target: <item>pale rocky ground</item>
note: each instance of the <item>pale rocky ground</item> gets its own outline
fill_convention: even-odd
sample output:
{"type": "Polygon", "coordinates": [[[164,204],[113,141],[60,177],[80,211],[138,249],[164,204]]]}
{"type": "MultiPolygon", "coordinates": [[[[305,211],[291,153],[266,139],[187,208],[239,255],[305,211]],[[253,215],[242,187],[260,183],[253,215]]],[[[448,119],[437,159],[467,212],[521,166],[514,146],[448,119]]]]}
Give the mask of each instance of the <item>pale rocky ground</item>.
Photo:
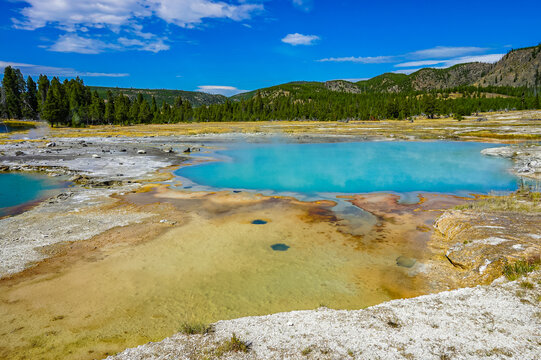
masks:
{"type": "MultiPolygon", "coordinates": [[[[117,209],[104,210],[104,206],[113,204],[117,201],[109,196],[113,194],[134,191],[142,185],[134,182],[156,179],[156,170],[182,162],[181,156],[173,150],[166,152],[173,147],[162,143],[136,141],[132,139],[106,139],[91,138],[81,139],[65,138],[52,141],[24,141],[10,142],[0,145],[1,162],[0,167],[5,171],[40,171],[54,176],[65,175],[72,176],[72,180],[87,187],[76,186],[65,189],[62,193],[19,215],[0,219],[0,277],[16,273],[47,257],[47,246],[59,243],[89,239],[112,228],[136,223],[155,214],[117,209]],[[146,153],[140,154],[140,149],[146,153]]],[[[186,147],[177,144],[181,153],[186,147]]]]}
{"type": "Polygon", "coordinates": [[[512,159],[514,162],[513,171],[518,175],[537,179],[541,179],[541,146],[537,145],[517,146],[516,144],[511,146],[491,148],[482,150],[482,154],[489,156],[497,156],[512,159]]]}
{"type": "MultiPolygon", "coordinates": [[[[459,210],[448,210],[437,219],[434,225],[435,231],[428,244],[434,253],[442,256],[432,258],[428,265],[431,269],[430,281],[435,284],[445,284],[450,288],[490,283],[494,279],[501,275],[503,265],[524,259],[532,259],[539,258],[541,251],[541,208],[536,212],[511,212],[459,210]]],[[[446,287],[434,286],[441,289],[446,287]]]]}
{"type": "Polygon", "coordinates": [[[17,216],[0,219],[0,277],[16,273],[47,257],[45,247],[62,242],[85,240],[117,226],[124,226],[139,222],[154,215],[150,213],[128,211],[121,209],[104,211],[100,207],[117,201],[107,196],[116,192],[130,191],[138,187],[137,185],[127,185],[116,189],[90,189],[72,188],[32,209],[17,216]]]}
{"type": "Polygon", "coordinates": [[[229,352],[220,357],[226,359],[465,359],[515,359],[532,360],[541,358],[541,309],[539,305],[541,293],[541,273],[537,273],[510,283],[502,278],[487,286],[478,286],[402,300],[395,300],[362,310],[344,311],[323,308],[311,311],[297,311],[257,317],[249,317],[218,322],[213,325],[215,332],[205,335],[187,335],[179,333],[160,342],[143,345],[107,358],[111,360],[192,359],[216,358],[215,349],[234,334],[251,347],[248,352],[229,352]]]}
{"type": "Polygon", "coordinates": [[[42,170],[58,174],[77,174],[89,176],[97,180],[110,181],[128,181],[149,179],[153,177],[153,172],[168,166],[180,163],[178,152],[182,153],[187,147],[178,143],[168,143],[150,138],[144,139],[122,138],[62,138],[49,141],[26,141],[12,142],[0,145],[0,153],[2,157],[0,164],[5,170],[18,171],[42,170]]]}

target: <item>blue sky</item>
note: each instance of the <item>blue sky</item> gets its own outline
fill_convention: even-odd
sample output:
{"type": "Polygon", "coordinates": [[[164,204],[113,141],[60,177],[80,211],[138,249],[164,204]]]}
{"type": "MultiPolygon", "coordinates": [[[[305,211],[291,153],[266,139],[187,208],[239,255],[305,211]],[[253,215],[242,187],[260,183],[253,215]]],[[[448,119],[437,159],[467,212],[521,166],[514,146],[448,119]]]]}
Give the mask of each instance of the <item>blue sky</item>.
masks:
{"type": "Polygon", "coordinates": [[[535,45],[541,42],[541,0],[511,1],[436,1],[249,0],[0,0],[0,68],[10,65],[19,67],[25,75],[45,74],[66,77],[81,76],[88,85],[195,90],[231,95],[242,90],[249,90],[297,80],[365,79],[390,71],[409,73],[423,67],[448,67],[460,62],[479,61],[495,62],[511,48],[535,45]]]}

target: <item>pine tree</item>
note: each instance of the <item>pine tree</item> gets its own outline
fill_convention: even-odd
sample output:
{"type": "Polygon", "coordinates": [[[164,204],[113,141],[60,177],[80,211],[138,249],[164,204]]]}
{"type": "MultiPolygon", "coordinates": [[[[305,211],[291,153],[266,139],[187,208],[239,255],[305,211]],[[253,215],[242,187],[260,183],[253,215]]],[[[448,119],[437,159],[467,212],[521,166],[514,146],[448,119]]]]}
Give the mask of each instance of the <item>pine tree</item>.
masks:
{"type": "Polygon", "coordinates": [[[151,103],[151,110],[152,114],[155,114],[158,110],[156,100],[154,96],[152,96],[151,103]]]}
{"type": "Polygon", "coordinates": [[[46,75],[40,75],[38,79],[38,108],[41,110],[42,105],[44,104],[47,96],[48,90],[50,86],[50,83],[46,75]]]}
{"type": "Polygon", "coordinates": [[[99,96],[97,92],[98,91],[94,91],[91,96],[91,101],[89,113],[89,116],[93,124],[96,123],[100,123],[104,120],[105,110],[105,104],[103,100],[99,96]]]}
{"type": "Polygon", "coordinates": [[[107,97],[105,105],[104,120],[109,123],[110,123],[114,122],[115,118],[115,111],[114,96],[111,90],[107,90],[107,97]]]}
{"type": "Polygon", "coordinates": [[[43,119],[44,119],[53,125],[57,124],[64,125],[69,125],[69,103],[64,90],[63,86],[57,78],[53,77],[50,84],[45,102],[42,108],[41,115],[43,119]]]}
{"type": "Polygon", "coordinates": [[[36,84],[29,75],[26,82],[26,87],[27,89],[24,98],[24,109],[23,113],[26,118],[35,119],[38,115],[38,95],[37,91],[36,84]]]}
{"type": "Polygon", "coordinates": [[[138,122],[141,123],[150,123],[152,119],[153,115],[152,111],[150,106],[146,100],[144,100],[140,103],[139,107],[140,106],[138,114],[138,122]]]}
{"type": "Polygon", "coordinates": [[[128,124],[128,120],[130,105],[130,101],[128,97],[121,93],[115,98],[114,103],[115,107],[114,118],[118,124],[126,125],[128,124]]]}
{"type": "MultiPolygon", "coordinates": [[[[2,86],[5,117],[10,118],[20,119],[22,115],[22,92],[20,80],[18,76],[17,70],[14,70],[11,66],[7,66],[4,70],[4,76],[2,80],[2,86]]],[[[24,78],[23,81],[24,84],[24,78]]]]}
{"type": "Polygon", "coordinates": [[[135,123],[140,122],[139,119],[139,115],[140,105],[136,99],[131,105],[129,109],[128,116],[130,122],[135,123]]]}

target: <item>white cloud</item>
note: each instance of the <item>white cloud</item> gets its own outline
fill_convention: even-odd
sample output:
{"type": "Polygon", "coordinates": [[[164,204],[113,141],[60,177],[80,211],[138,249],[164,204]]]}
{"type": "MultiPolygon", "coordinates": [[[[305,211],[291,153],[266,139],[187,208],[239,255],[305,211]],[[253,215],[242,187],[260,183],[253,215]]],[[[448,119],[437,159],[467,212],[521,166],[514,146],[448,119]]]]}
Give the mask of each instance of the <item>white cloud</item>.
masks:
{"type": "Polygon", "coordinates": [[[263,10],[262,4],[245,4],[233,5],[218,1],[202,0],[149,0],[148,2],[152,4],[151,7],[156,15],[167,22],[175,24],[182,27],[192,27],[197,24],[201,23],[202,19],[207,18],[228,18],[235,21],[239,21],[251,18],[252,13],[263,10]]]}
{"type": "Polygon", "coordinates": [[[501,53],[499,54],[492,54],[473,56],[466,56],[448,60],[444,63],[446,67],[452,66],[457,64],[474,62],[495,63],[501,59],[505,54],[501,53]]]}
{"type": "Polygon", "coordinates": [[[445,68],[453,66],[458,64],[465,63],[475,62],[494,63],[500,60],[505,54],[488,54],[486,55],[467,56],[449,59],[435,60],[431,60],[415,61],[400,63],[395,65],[395,67],[412,67],[429,66],[438,65],[438,68],[445,68]]]}
{"type": "Polygon", "coordinates": [[[352,57],[334,57],[317,60],[319,62],[350,62],[367,64],[388,63],[395,61],[395,57],[391,56],[387,56],[365,57],[356,57],[350,56],[352,57]]]}
{"type": "Polygon", "coordinates": [[[343,79],[339,79],[342,80],[355,83],[356,82],[368,80],[371,78],[345,78],[343,79]]]}
{"type": "Polygon", "coordinates": [[[313,9],[313,1],[311,0],[292,0],[293,5],[298,8],[302,10],[307,12],[313,9]]]}
{"type": "Polygon", "coordinates": [[[78,71],[74,69],[31,64],[21,63],[6,61],[0,61],[0,69],[2,72],[5,67],[10,66],[21,69],[21,71],[26,75],[38,75],[42,74],[51,76],[70,77],[74,77],[78,76],[83,77],[126,77],[130,75],[127,73],[112,73],[90,72],[84,72],[78,71]]]}
{"type": "Polygon", "coordinates": [[[113,28],[127,25],[134,20],[145,18],[154,15],[169,23],[173,23],[183,27],[200,23],[205,18],[227,18],[237,21],[249,18],[253,12],[264,9],[261,4],[246,4],[232,5],[221,1],[209,0],[102,0],[98,1],[92,0],[23,0],[29,5],[21,10],[24,20],[14,19],[15,26],[19,28],[32,29],[43,27],[49,24],[70,29],[76,29],[82,26],[98,28],[107,27],[113,28]]]}
{"type": "Polygon", "coordinates": [[[391,72],[399,74],[404,74],[408,75],[422,69],[423,68],[416,68],[412,69],[405,69],[393,71],[391,72]]]}
{"type": "Polygon", "coordinates": [[[483,52],[487,50],[486,48],[476,47],[453,47],[441,46],[437,46],[433,48],[415,51],[407,54],[409,58],[410,57],[421,59],[434,58],[445,58],[461,56],[468,54],[472,54],[479,53],[483,52]]]}
{"type": "Polygon", "coordinates": [[[285,37],[280,40],[283,42],[294,46],[301,45],[313,45],[314,42],[320,39],[319,36],[313,35],[305,35],[297,33],[293,33],[295,34],[289,34],[285,36],[285,37]]]}
{"type": "Polygon", "coordinates": [[[411,67],[428,66],[440,64],[445,62],[447,60],[425,60],[421,61],[413,61],[401,63],[394,65],[396,67],[411,67]]]}
{"type": "Polygon", "coordinates": [[[163,50],[167,50],[171,47],[165,43],[166,38],[156,38],[152,37],[148,38],[143,37],[139,38],[129,37],[118,37],[116,40],[104,41],[86,36],[80,36],[76,33],[69,33],[62,35],[50,46],[40,46],[55,52],[75,53],[88,54],[97,54],[109,50],[130,50],[147,51],[156,53],[163,50]]]}
{"type": "Polygon", "coordinates": [[[115,46],[96,39],[89,38],[85,37],[81,37],[76,34],[70,34],[61,35],[58,39],[53,45],[49,47],[49,50],[57,52],[65,52],[87,54],[97,54],[102,52],[107,49],[114,49],[115,46]]]}
{"type": "Polygon", "coordinates": [[[15,28],[31,30],[51,26],[65,32],[51,48],[52,51],[75,52],[89,54],[95,54],[106,49],[123,50],[119,37],[132,48],[139,50],[155,52],[169,49],[169,45],[164,43],[165,38],[152,33],[142,31],[144,21],[158,18],[168,23],[188,28],[196,26],[208,18],[224,18],[238,21],[249,19],[254,13],[263,10],[263,5],[250,3],[232,4],[217,0],[61,0],[21,0],[27,5],[20,10],[20,17],[12,19],[15,28]],[[91,39],[89,34],[82,38],[78,33],[88,33],[92,30],[98,30],[103,33],[106,29],[107,38],[91,39]],[[139,44],[134,40],[140,40],[139,44]],[[105,46],[110,43],[114,44],[105,46]]]}
{"type": "Polygon", "coordinates": [[[164,39],[159,39],[143,40],[131,38],[119,37],[118,42],[126,49],[132,48],[136,50],[153,52],[156,53],[160,51],[167,50],[171,49],[169,45],[164,43],[164,39]]]}
{"type": "Polygon", "coordinates": [[[199,85],[197,91],[213,94],[218,94],[228,96],[232,96],[237,94],[240,93],[248,91],[249,90],[242,90],[232,86],[214,85],[201,85],[200,87],[199,85]]]}

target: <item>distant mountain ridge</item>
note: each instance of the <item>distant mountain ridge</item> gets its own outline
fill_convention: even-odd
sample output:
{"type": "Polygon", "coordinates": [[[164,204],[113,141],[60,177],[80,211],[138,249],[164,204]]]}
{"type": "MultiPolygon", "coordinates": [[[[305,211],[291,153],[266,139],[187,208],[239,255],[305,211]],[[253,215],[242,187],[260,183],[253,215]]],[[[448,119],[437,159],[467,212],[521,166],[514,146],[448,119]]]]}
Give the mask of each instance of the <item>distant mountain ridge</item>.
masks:
{"type": "Polygon", "coordinates": [[[421,69],[409,75],[397,73],[386,73],[367,80],[360,81],[355,83],[344,80],[335,80],[323,82],[293,82],[243,93],[230,97],[234,100],[247,99],[253,96],[258,92],[263,96],[270,96],[279,92],[302,91],[302,87],[321,91],[325,90],[332,91],[350,93],[376,92],[393,93],[412,91],[426,91],[447,89],[470,85],[524,87],[532,88],[541,86],[541,44],[536,46],[513,50],[507,54],[495,64],[477,62],[458,64],[451,67],[442,69],[428,68],[421,69]]]}

